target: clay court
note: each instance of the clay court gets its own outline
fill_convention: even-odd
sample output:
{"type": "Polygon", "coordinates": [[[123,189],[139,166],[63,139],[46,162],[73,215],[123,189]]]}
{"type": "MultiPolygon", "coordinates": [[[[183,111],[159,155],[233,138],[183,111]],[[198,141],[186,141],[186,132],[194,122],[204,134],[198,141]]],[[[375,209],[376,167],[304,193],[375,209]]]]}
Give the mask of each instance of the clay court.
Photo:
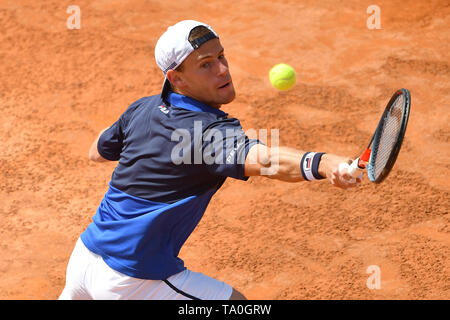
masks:
{"type": "Polygon", "coordinates": [[[251,299],[450,299],[450,124],[450,3],[446,1],[378,1],[244,0],[240,1],[140,0],[13,1],[0,0],[0,104],[2,112],[0,123],[0,299],[56,299],[64,287],[66,266],[76,240],[90,222],[105,192],[116,162],[95,163],[88,160],[89,148],[99,131],[111,125],[131,103],[142,97],[160,93],[163,77],[154,60],[154,47],[158,38],[168,26],[185,19],[194,19],[210,24],[219,34],[226,53],[238,98],[221,109],[240,119],[244,130],[278,129],[280,144],[304,150],[322,151],[355,157],[363,151],[375,128],[382,110],[395,90],[405,88],[410,89],[412,102],[406,137],[393,171],[382,184],[376,185],[365,179],[359,189],[347,191],[335,188],[325,181],[293,184],[259,177],[243,181],[228,179],[209,205],[204,217],[184,246],[180,255],[188,268],[227,282],[251,299]],[[270,85],[268,73],[272,66],[283,61],[297,70],[297,83],[289,92],[279,92],[270,85]],[[80,29],[68,29],[66,22],[70,15],[66,10],[72,4],[81,9],[80,29]],[[369,29],[367,7],[377,5],[380,9],[381,29],[369,29]],[[369,266],[379,266],[381,285],[379,289],[367,287],[369,266]]]}

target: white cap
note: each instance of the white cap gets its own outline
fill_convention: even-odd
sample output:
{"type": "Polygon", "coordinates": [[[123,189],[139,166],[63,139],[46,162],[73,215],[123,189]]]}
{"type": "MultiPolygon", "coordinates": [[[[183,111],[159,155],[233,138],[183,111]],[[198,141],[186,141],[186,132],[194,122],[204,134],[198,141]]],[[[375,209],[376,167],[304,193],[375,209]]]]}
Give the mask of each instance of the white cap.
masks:
{"type": "Polygon", "coordinates": [[[155,47],[155,55],[156,63],[165,75],[168,70],[177,68],[191,53],[205,42],[214,38],[218,38],[218,36],[210,26],[200,22],[192,20],[186,20],[178,22],[174,25],[169,27],[163,35],[159,39],[155,47]],[[200,38],[191,42],[188,40],[191,30],[198,26],[203,26],[209,29],[211,32],[200,38]]]}

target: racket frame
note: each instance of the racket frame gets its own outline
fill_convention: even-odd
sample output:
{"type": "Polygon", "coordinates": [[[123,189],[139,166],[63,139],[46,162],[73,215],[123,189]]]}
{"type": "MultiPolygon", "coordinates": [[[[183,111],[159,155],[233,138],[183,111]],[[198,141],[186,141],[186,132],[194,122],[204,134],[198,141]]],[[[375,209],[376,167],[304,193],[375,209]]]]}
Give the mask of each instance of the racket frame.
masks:
{"type": "Polygon", "coordinates": [[[369,180],[377,184],[382,182],[387,176],[391,170],[396,160],[401,147],[409,118],[410,108],[410,94],[408,89],[398,89],[393,95],[386,106],[373,135],[367,147],[361,156],[356,159],[349,165],[345,163],[340,164],[339,172],[346,168],[353,178],[362,177],[363,169],[367,169],[369,180]],[[376,180],[371,169],[375,161],[375,156],[377,152],[378,146],[376,142],[379,140],[382,132],[384,120],[386,116],[391,109],[392,106],[400,94],[404,94],[406,108],[403,108],[402,121],[400,129],[396,138],[396,144],[394,149],[392,150],[387,162],[379,177],[376,180]],[[375,151],[371,148],[374,141],[376,146],[375,151]]]}
{"type": "Polygon", "coordinates": [[[392,96],[386,107],[378,124],[375,132],[368,147],[372,145],[372,149],[370,153],[370,157],[368,162],[367,169],[369,180],[375,183],[381,183],[388,175],[395,163],[402,145],[409,117],[410,109],[410,94],[408,89],[400,89],[392,96]],[[400,128],[397,135],[395,145],[389,156],[389,157],[380,175],[376,179],[371,168],[374,168],[375,160],[378,150],[378,142],[381,137],[383,126],[386,116],[390,111],[393,104],[400,95],[403,95],[405,100],[404,104],[405,106],[402,111],[400,128]]]}

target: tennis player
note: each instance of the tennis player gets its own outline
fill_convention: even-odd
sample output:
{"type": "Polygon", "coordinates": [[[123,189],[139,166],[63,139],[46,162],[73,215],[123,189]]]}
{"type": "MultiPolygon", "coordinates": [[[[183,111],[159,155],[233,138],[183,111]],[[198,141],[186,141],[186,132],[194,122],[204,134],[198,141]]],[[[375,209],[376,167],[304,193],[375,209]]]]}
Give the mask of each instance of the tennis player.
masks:
{"type": "Polygon", "coordinates": [[[212,197],[228,177],[247,181],[250,176],[265,176],[269,178],[292,182],[326,179],[336,187],[347,189],[359,185],[361,178],[352,180],[346,171],[340,175],[338,167],[341,162],[351,163],[350,158],[319,152],[307,152],[286,147],[270,148],[258,140],[247,138],[238,119],[230,117],[220,108],[234,100],[235,92],[226,57],[218,35],[209,25],[186,19],[170,27],[159,39],[155,48],[156,62],[166,77],[160,94],[142,98],[131,104],[116,122],[101,132],[91,147],[89,157],[93,162],[118,161],[111,178],[108,189],[89,225],[77,241],[67,266],[66,283],[59,299],[216,299],[246,299],[243,295],[228,284],[187,268],[178,256],[180,249],[201,219],[212,197]]]}

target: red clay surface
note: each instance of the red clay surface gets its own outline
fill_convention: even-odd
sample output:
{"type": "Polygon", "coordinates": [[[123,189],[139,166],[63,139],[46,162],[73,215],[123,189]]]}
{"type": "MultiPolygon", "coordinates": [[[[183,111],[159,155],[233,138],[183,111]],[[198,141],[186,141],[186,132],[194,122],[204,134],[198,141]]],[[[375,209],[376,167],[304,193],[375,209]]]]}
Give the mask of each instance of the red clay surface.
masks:
{"type": "Polygon", "coordinates": [[[195,19],[211,24],[219,34],[226,51],[238,97],[222,109],[240,119],[244,129],[280,129],[280,144],[301,149],[355,156],[362,151],[378,121],[379,114],[395,90],[402,87],[411,89],[412,110],[404,144],[392,173],[382,185],[373,185],[366,179],[358,190],[342,191],[325,182],[297,183],[278,182],[265,178],[252,178],[247,182],[229,179],[210,204],[204,217],[181,251],[186,266],[227,282],[251,299],[450,299],[449,225],[450,157],[449,139],[450,63],[450,5],[445,1],[279,1],[167,1],[109,0],[87,1],[14,1],[0,0],[0,104],[2,112],[0,123],[0,299],[56,299],[63,288],[67,263],[76,239],[89,223],[106,190],[115,163],[98,164],[88,161],[88,149],[100,130],[112,124],[132,101],[160,91],[163,78],[154,60],[154,45],[167,26],[183,19],[195,19]],[[283,62],[292,65],[297,71],[297,84],[289,92],[279,92],[270,86],[267,74],[273,65],[283,62]],[[368,30],[366,8],[373,3],[381,8],[381,30],[368,30]],[[77,4],[81,10],[81,30],[67,30],[67,6],[77,4]],[[366,269],[373,264],[381,269],[381,289],[368,289],[366,269]]]}

